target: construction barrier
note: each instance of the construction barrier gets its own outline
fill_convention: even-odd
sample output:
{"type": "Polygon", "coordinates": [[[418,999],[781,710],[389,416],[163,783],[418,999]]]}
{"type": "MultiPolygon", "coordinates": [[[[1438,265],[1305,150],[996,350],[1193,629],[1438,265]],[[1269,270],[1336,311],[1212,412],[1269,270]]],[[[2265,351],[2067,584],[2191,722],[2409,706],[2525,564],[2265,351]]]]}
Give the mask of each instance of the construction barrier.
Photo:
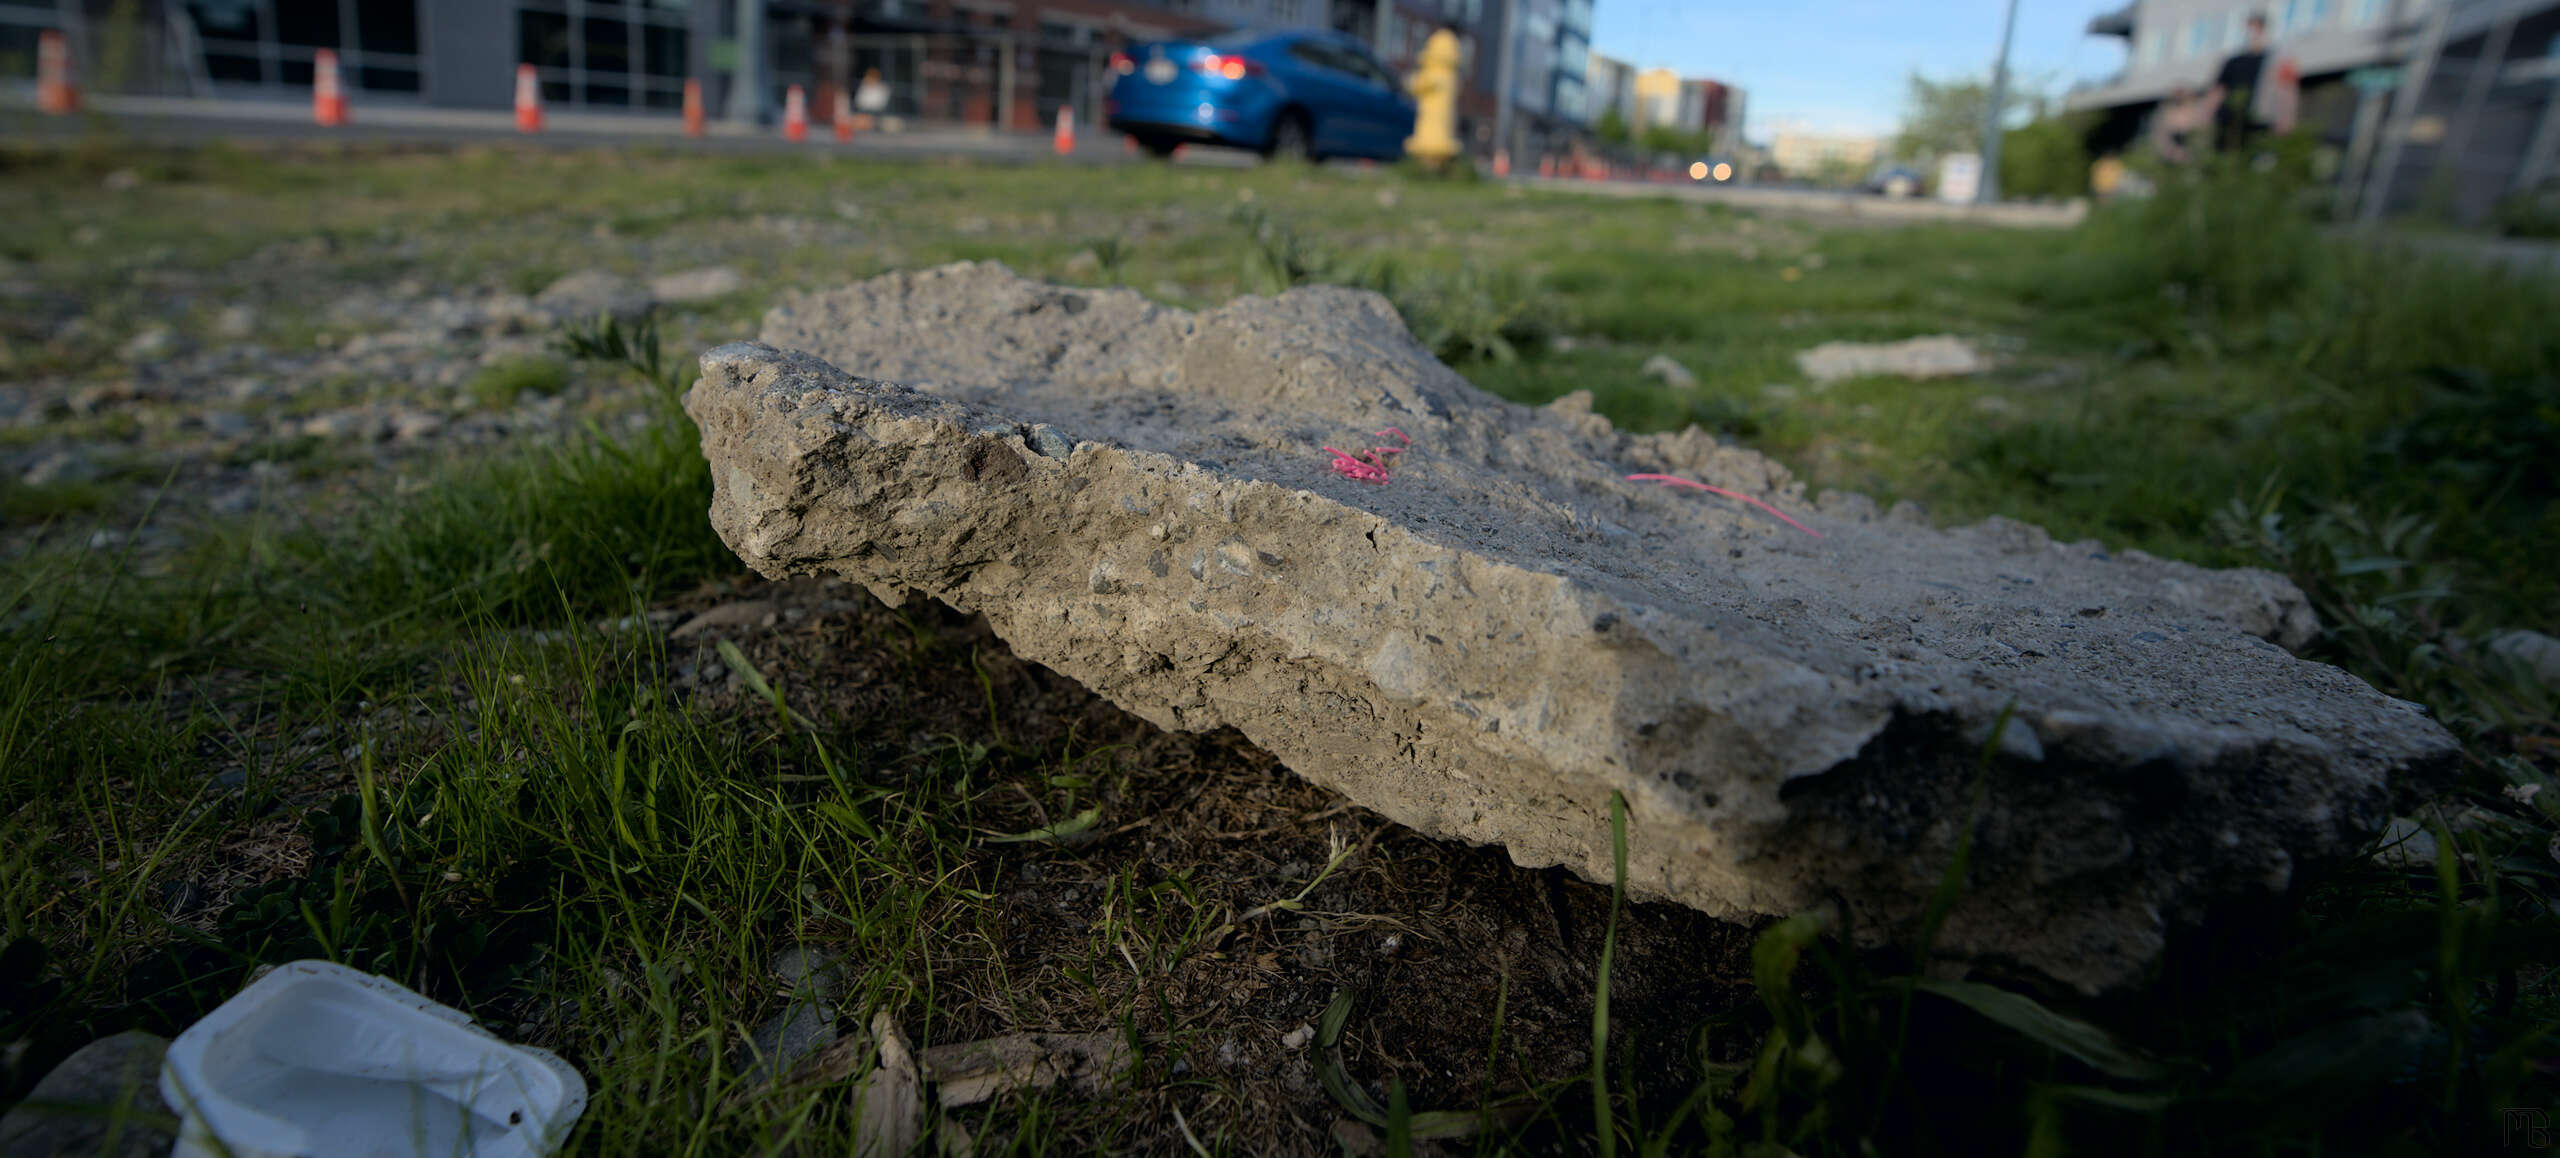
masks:
{"type": "Polygon", "coordinates": [[[537,133],[542,131],[544,118],[539,81],[534,64],[526,63],[518,66],[515,96],[515,121],[519,133],[537,133]]]}
{"type": "Polygon", "coordinates": [[[805,95],[802,86],[795,84],[787,87],[783,123],[783,133],[786,140],[798,142],[807,140],[808,119],[805,95]]]}
{"type": "Polygon", "coordinates": [[[77,89],[72,77],[70,57],[66,40],[59,30],[44,30],[39,33],[39,68],[38,101],[41,111],[50,114],[67,114],[78,109],[77,89]]]}
{"type": "Polygon", "coordinates": [[[341,81],[337,57],[334,51],[326,48],[317,51],[314,60],[313,112],[315,124],[326,127],[340,126],[347,122],[347,101],[341,81]]]}

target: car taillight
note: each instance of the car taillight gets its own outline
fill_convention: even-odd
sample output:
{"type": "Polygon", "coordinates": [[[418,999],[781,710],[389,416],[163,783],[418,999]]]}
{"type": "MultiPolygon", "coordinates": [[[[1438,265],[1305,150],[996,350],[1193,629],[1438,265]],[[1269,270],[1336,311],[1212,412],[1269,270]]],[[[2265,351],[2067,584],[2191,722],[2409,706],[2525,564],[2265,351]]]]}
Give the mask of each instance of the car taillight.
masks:
{"type": "Polygon", "coordinates": [[[1235,55],[1210,54],[1199,59],[1194,66],[1198,71],[1231,80],[1240,80],[1250,75],[1262,75],[1266,69],[1260,63],[1235,55]]]}
{"type": "Polygon", "coordinates": [[[1114,73],[1125,75],[1135,71],[1135,66],[1133,58],[1127,54],[1115,52],[1109,58],[1109,66],[1114,73]]]}

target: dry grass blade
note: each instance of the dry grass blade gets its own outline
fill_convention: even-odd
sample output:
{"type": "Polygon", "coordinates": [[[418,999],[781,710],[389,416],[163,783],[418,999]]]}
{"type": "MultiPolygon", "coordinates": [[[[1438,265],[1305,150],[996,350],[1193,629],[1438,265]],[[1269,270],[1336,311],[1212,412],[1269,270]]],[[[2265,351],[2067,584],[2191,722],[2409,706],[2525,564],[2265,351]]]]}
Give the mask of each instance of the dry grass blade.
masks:
{"type": "Polygon", "coordinates": [[[1054,844],[1078,843],[1075,839],[1093,828],[1099,819],[1098,809],[1089,808],[1067,819],[1021,833],[981,837],[981,844],[1039,843],[1054,844]]]}

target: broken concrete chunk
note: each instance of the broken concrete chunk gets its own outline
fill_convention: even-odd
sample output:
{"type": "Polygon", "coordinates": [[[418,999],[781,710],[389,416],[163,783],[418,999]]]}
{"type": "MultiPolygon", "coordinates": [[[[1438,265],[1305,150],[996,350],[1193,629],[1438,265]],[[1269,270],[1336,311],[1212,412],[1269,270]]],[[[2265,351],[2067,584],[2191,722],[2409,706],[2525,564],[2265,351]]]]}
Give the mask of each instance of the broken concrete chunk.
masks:
{"type": "Polygon", "coordinates": [[[558,322],[585,324],[604,316],[623,322],[634,322],[645,316],[655,304],[649,287],[603,270],[586,270],[557,279],[535,297],[534,306],[558,322]]]}
{"type": "Polygon", "coordinates": [[[1965,376],[1989,369],[1991,363],[1962,339],[1947,334],[1887,343],[1828,342],[1797,354],[1796,358],[1800,371],[1819,384],[1861,377],[1900,377],[1918,379],[1965,376]]]}
{"type": "Polygon", "coordinates": [[[174,1117],[159,1092],[158,1077],[168,1040],[140,1031],[129,1031],[88,1043],[46,1074],[0,1121],[0,1158],[49,1158],[60,1155],[111,1155],[117,1158],[152,1158],[169,1153],[175,1142],[174,1117]]]}
{"type": "Polygon", "coordinates": [[[1681,363],[1664,354],[1655,354],[1647,359],[1640,368],[1640,375],[1658,380],[1668,387],[1675,389],[1693,389],[1699,384],[1694,373],[1681,363]]]}
{"type": "Polygon", "coordinates": [[[2456,746],[2420,709],[2284,650],[2316,627],[2301,593],[2280,577],[2108,552],[2005,520],[1944,532],[1851,495],[1816,506],[1782,466],[1699,433],[1628,435],[1573,397],[1533,410],[1481,394],[1420,348],[1382,297],[1323,286],[1186,314],[1127,293],[1040,286],[995,265],[953,265],[791,299],[768,315],[763,340],[713,349],[687,399],[715,479],[712,524],[745,561],[766,575],[841,574],[893,599],[915,589],[984,617],[1018,651],[1167,729],[1236,728],[1309,778],[1429,835],[1506,845],[1516,860],[1609,880],[1611,794],[1629,801],[1631,891],[1737,917],[1845,903],[1863,940],[1909,937],[1968,823],[1976,834],[1967,886],[1939,936],[1940,950],[2099,989],[2134,978],[2174,927],[2228,896],[2285,888],[2302,862],[2351,854],[2382,826],[2397,778],[2430,779],[2449,769],[2456,746]],[[1390,426],[1412,438],[1384,484],[1332,471],[1323,445],[1357,449],[1390,426]],[[1708,484],[1768,505],[1626,480],[1648,472],[1708,484]],[[2004,713],[1978,818],[1967,807],[1983,752],[2004,713]],[[1063,456],[1023,434],[1043,422],[1078,439],[1063,456]]]}
{"type": "Polygon", "coordinates": [[[743,289],[747,283],[744,275],[734,268],[727,266],[713,266],[664,274],[651,278],[647,285],[650,296],[658,303],[684,304],[716,299],[743,289]]]}

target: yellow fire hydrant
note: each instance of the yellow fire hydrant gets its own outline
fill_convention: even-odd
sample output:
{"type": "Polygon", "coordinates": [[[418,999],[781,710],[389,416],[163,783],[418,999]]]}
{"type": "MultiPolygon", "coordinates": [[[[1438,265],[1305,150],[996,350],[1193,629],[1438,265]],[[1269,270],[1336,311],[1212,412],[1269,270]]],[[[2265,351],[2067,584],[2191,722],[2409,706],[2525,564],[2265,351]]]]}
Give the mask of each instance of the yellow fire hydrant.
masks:
{"type": "Polygon", "coordinates": [[[1406,154],[1434,169],[1440,168],[1461,151],[1455,132],[1461,49],[1456,35],[1445,28],[1431,34],[1420,55],[1417,69],[1408,80],[1408,89],[1417,100],[1415,130],[1405,143],[1406,154]]]}

